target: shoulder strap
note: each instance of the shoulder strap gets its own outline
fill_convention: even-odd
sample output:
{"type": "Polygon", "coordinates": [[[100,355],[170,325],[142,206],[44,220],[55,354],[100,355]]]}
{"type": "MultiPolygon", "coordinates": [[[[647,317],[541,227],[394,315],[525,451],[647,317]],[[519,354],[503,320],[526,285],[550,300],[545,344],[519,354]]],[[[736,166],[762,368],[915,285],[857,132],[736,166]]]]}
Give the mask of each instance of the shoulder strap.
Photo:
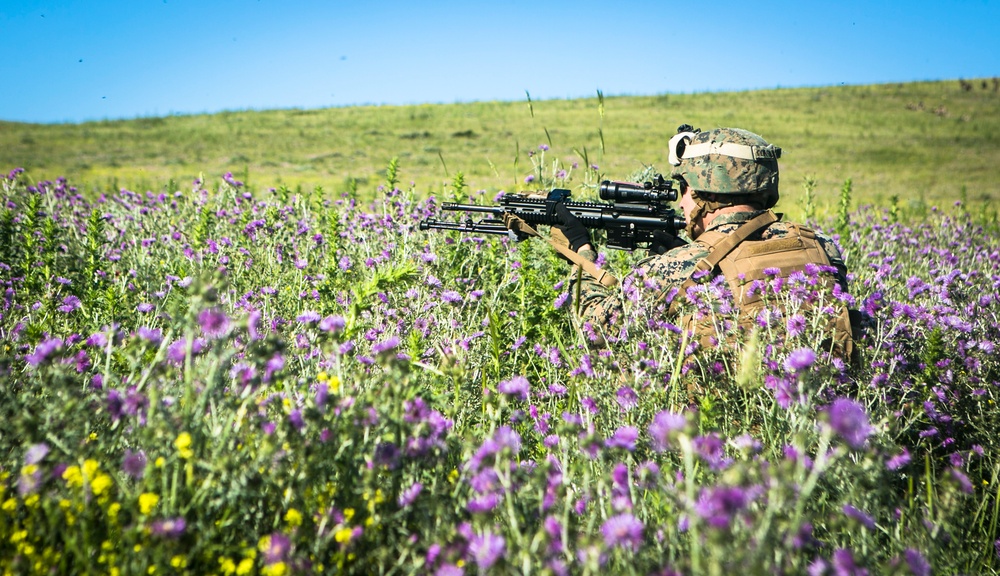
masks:
{"type": "MultiPolygon", "coordinates": [[[[607,287],[613,287],[618,284],[618,280],[606,270],[599,269],[595,263],[588,260],[568,246],[546,238],[551,246],[571,262],[581,268],[603,285],[607,287]]],[[[523,219],[512,215],[504,220],[509,229],[531,236],[542,238],[542,236],[523,219]]]]}
{"type": "Polygon", "coordinates": [[[709,255],[697,262],[691,275],[682,285],[680,290],[683,294],[690,287],[698,282],[694,277],[698,272],[709,271],[713,270],[718,264],[723,259],[742,242],[759,230],[779,220],[779,216],[769,210],[748,221],[731,233],[725,234],[706,232],[699,237],[699,242],[705,234],[713,234],[706,240],[709,240],[708,246],[710,251],[709,255]]]}

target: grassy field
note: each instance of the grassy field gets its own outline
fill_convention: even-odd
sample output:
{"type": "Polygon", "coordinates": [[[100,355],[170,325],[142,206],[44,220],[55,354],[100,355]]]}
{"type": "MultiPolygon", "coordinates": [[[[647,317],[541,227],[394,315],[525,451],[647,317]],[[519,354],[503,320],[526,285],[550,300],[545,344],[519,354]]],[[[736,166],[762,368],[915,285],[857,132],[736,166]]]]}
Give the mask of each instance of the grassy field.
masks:
{"type": "Polygon", "coordinates": [[[473,191],[524,188],[524,179],[539,161],[539,144],[549,145],[546,170],[557,157],[562,168],[596,166],[604,177],[622,178],[650,165],[666,170],[665,142],[681,122],[704,128],[735,126],[755,131],[782,148],[783,210],[795,214],[806,177],[815,179],[818,209],[827,212],[837,203],[837,191],[850,177],[856,201],[886,204],[896,195],[901,208],[916,211],[962,199],[975,205],[989,205],[1000,197],[1000,98],[991,81],[973,81],[967,90],[956,81],[630,97],[601,97],[572,100],[523,101],[401,106],[368,106],[305,110],[248,111],[69,124],[42,125],[0,122],[0,167],[22,167],[39,176],[63,175],[86,191],[128,188],[140,190],[184,189],[201,173],[214,181],[229,170],[252,187],[322,187],[329,192],[344,191],[354,179],[361,185],[380,181],[390,159],[398,157],[403,186],[412,181],[418,194],[437,192],[460,171],[473,191]]]}

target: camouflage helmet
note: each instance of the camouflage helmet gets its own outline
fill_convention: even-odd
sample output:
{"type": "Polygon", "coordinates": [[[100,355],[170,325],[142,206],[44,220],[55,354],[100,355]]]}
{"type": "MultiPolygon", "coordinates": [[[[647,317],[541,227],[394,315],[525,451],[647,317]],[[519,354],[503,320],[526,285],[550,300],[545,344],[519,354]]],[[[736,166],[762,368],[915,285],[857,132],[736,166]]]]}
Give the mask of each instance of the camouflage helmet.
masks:
{"type": "MultiPolygon", "coordinates": [[[[762,137],[746,130],[730,128],[720,128],[710,131],[681,131],[670,140],[669,149],[670,163],[676,167],[671,176],[676,179],[682,179],[695,191],[720,194],[776,194],[778,186],[778,159],[781,155],[781,149],[767,143],[762,137]]],[[[681,129],[691,129],[686,125],[681,129]]]]}

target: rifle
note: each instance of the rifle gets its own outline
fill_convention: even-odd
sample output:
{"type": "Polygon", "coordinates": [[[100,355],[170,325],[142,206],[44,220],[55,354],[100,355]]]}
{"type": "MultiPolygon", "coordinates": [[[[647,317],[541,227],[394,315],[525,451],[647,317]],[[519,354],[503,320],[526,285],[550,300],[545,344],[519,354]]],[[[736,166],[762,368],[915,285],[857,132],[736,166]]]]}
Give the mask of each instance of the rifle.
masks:
{"type": "Polygon", "coordinates": [[[516,242],[526,237],[508,229],[503,220],[504,213],[511,213],[531,225],[559,225],[564,224],[554,210],[560,202],[588,229],[601,229],[607,232],[607,247],[630,251],[654,242],[654,233],[661,232],[674,236],[685,227],[685,220],[673,209],[666,204],[678,198],[672,182],[658,175],[652,181],[643,183],[604,181],[599,185],[600,198],[612,203],[570,201],[571,191],[566,189],[552,189],[546,196],[523,194],[508,194],[501,197],[498,205],[489,206],[453,203],[442,203],[442,211],[459,211],[492,215],[475,222],[470,216],[461,222],[448,221],[429,218],[420,222],[419,230],[440,229],[471,233],[506,235],[516,242]]]}

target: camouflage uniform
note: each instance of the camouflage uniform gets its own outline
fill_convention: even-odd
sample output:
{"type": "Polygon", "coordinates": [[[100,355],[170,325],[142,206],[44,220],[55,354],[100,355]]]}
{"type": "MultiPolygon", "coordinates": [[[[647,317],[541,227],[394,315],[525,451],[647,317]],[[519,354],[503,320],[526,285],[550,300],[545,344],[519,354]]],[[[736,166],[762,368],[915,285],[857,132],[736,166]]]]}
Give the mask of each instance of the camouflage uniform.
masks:
{"type": "MultiPolygon", "coordinates": [[[[613,335],[611,328],[618,324],[625,311],[625,300],[631,300],[631,288],[641,285],[671,299],[693,275],[699,262],[704,259],[707,266],[716,265],[712,273],[718,275],[723,264],[731,270],[742,270],[726,254],[736,255],[744,244],[748,249],[740,265],[748,270],[747,281],[760,274],[762,262],[777,263],[783,274],[810,263],[825,265],[824,256],[836,270],[834,280],[845,292],[847,287],[846,268],[840,251],[830,239],[788,223],[773,220],[769,210],[778,200],[778,162],[782,149],[769,144],[759,135],[741,129],[721,128],[705,132],[683,125],[668,144],[669,162],[675,168],[671,176],[682,182],[688,220],[687,232],[695,241],[641,261],[636,270],[623,284],[624,292],[603,286],[589,275],[576,273],[571,280],[571,294],[579,294],[576,308],[582,319],[604,335],[613,335]],[[753,211],[723,212],[713,217],[704,231],[697,229],[706,216],[727,206],[753,206],[753,211]],[[737,234],[739,227],[760,214],[764,217],[737,234]],[[800,243],[801,233],[808,233],[809,243],[800,243]],[[720,250],[713,254],[709,249],[710,244],[720,250]],[[786,246],[802,247],[793,250],[786,246]]],[[[596,260],[597,252],[585,250],[579,254],[589,260],[596,260]]],[[[741,285],[741,278],[727,278],[731,285],[741,285]]],[[[847,341],[851,330],[846,327],[847,341]]]]}
{"type": "MultiPolygon", "coordinates": [[[[654,283],[653,290],[658,294],[667,294],[674,289],[680,289],[682,285],[692,274],[698,261],[708,256],[709,252],[703,243],[695,241],[660,254],[648,257],[639,262],[636,269],[624,282],[625,286],[639,279],[654,283]]],[[[613,329],[624,313],[624,303],[620,288],[611,288],[603,285],[586,273],[580,275],[575,268],[570,280],[571,286],[570,294],[577,294],[576,282],[579,282],[578,313],[582,320],[590,323],[593,328],[605,334],[615,333],[613,329]]],[[[724,213],[713,219],[708,229],[728,234],[763,211],[724,213]]],[[[836,280],[842,289],[847,290],[847,271],[841,252],[831,239],[817,234],[817,239],[823,247],[836,271],[836,280]]],[[[751,240],[764,240],[787,237],[791,225],[779,221],[750,237],[751,240]]],[[[580,255],[589,260],[596,261],[598,253],[592,250],[581,250],[580,255]]]]}

